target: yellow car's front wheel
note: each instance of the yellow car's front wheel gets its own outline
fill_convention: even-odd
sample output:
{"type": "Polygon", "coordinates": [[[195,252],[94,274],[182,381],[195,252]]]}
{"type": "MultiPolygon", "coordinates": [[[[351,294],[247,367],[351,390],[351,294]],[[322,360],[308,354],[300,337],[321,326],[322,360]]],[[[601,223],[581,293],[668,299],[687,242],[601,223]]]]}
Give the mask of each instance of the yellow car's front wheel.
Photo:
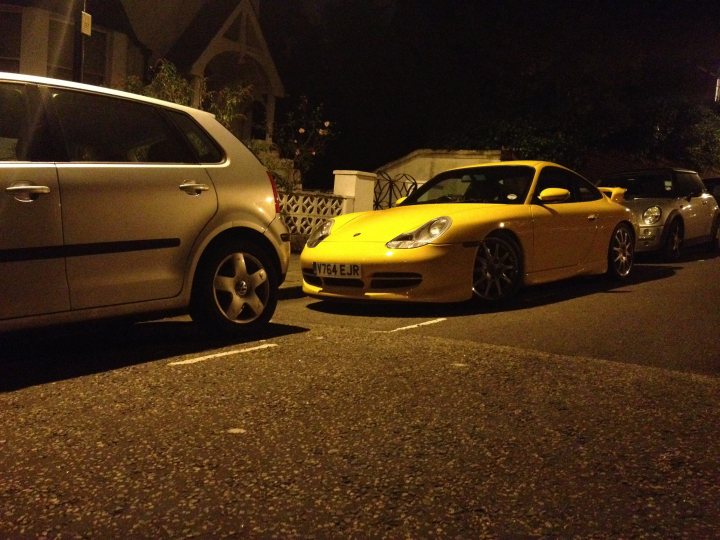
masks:
{"type": "Polygon", "coordinates": [[[520,249],[516,242],[509,237],[499,236],[488,236],[480,245],[477,252],[474,265],[472,290],[474,299],[484,302],[500,302],[512,297],[520,287],[522,275],[522,262],[520,249]]]}

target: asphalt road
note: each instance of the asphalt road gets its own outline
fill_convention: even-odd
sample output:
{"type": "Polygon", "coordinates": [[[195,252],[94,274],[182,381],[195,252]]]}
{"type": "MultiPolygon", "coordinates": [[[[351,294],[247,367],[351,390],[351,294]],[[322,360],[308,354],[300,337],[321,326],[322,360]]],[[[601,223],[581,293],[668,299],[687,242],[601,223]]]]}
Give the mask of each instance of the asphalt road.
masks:
{"type": "Polygon", "coordinates": [[[400,305],[391,307],[382,305],[342,305],[306,299],[299,304],[290,304],[278,314],[278,321],[297,320],[354,327],[361,333],[367,328],[380,328],[388,318],[401,326],[429,320],[447,319],[441,323],[424,326],[422,334],[461,340],[468,340],[561,354],[589,356],[628,363],[720,376],[720,257],[696,249],[688,252],[678,263],[664,263],[649,255],[640,256],[631,281],[620,285],[598,277],[581,278],[525,289],[514,303],[497,309],[481,309],[471,306],[400,305]]]}
{"type": "Polygon", "coordinates": [[[0,537],[191,538],[201,537],[454,538],[537,536],[704,538],[720,536],[720,346],[717,341],[720,259],[695,254],[675,265],[643,260],[633,282],[615,288],[603,280],[585,279],[525,290],[514,305],[496,312],[460,306],[338,306],[301,297],[291,279],[267,334],[242,342],[209,341],[185,318],[144,323],[122,332],[112,327],[84,327],[68,332],[32,333],[32,339],[6,338],[0,344],[0,537]]]}

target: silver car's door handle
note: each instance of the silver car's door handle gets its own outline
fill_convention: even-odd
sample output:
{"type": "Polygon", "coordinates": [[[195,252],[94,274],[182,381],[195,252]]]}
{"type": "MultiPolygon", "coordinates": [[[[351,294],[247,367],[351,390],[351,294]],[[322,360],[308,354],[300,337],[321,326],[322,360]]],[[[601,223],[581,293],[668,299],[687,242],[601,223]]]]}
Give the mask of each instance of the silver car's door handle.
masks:
{"type": "Polygon", "coordinates": [[[40,194],[45,194],[50,193],[50,189],[48,186],[32,185],[14,185],[6,188],[6,191],[10,193],[17,193],[40,194]]]}
{"type": "Polygon", "coordinates": [[[10,186],[5,189],[6,192],[12,194],[17,201],[22,202],[32,202],[38,199],[39,195],[50,193],[50,189],[48,186],[38,185],[30,185],[22,183],[10,186]]]}
{"type": "Polygon", "coordinates": [[[185,182],[179,186],[180,189],[191,195],[200,195],[201,193],[210,189],[207,184],[192,182],[185,182]]]}

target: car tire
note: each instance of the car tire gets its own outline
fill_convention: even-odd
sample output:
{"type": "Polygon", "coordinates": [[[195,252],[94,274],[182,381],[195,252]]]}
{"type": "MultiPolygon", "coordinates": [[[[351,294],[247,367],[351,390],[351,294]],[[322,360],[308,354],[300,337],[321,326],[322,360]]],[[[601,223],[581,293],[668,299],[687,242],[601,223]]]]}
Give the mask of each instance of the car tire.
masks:
{"type": "Polygon", "coordinates": [[[675,219],[668,228],[664,244],[662,250],[663,259],[667,261],[678,261],[681,255],[683,239],[683,229],[682,224],[679,219],[675,219]]]}
{"type": "Polygon", "coordinates": [[[203,257],[196,273],[190,310],[192,319],[211,333],[230,337],[246,335],[266,325],[274,313],[278,298],[277,285],[278,281],[270,258],[265,251],[253,243],[234,239],[222,242],[214,247],[203,257]]]}
{"type": "Polygon", "coordinates": [[[472,280],[472,289],[473,299],[481,303],[496,303],[505,301],[513,297],[520,288],[522,281],[522,260],[520,248],[516,241],[507,236],[493,235],[485,238],[478,248],[475,259],[472,280]]]}
{"type": "Polygon", "coordinates": [[[620,223],[614,228],[610,241],[608,249],[608,263],[607,274],[611,279],[618,280],[625,280],[630,276],[634,264],[635,244],[635,236],[632,226],[625,223],[620,223]]]}
{"type": "Polygon", "coordinates": [[[708,244],[708,250],[712,253],[716,253],[720,252],[720,217],[715,219],[713,226],[711,229],[711,239],[708,244]]]}

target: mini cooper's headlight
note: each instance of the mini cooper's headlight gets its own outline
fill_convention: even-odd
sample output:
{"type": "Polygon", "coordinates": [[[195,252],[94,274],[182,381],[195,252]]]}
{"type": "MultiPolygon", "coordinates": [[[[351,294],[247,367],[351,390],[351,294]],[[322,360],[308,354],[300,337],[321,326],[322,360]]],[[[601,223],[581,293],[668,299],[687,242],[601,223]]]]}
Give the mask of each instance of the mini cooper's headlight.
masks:
{"type": "Polygon", "coordinates": [[[431,242],[441,236],[451,225],[452,221],[450,217],[439,217],[425,224],[413,231],[401,234],[386,244],[387,247],[393,249],[407,249],[421,247],[431,242]]]}
{"type": "Polygon", "coordinates": [[[311,248],[315,247],[330,234],[332,228],[334,224],[334,220],[331,219],[323,221],[314,228],[307,240],[306,245],[311,248]]]}
{"type": "Polygon", "coordinates": [[[644,224],[650,225],[658,223],[660,221],[662,214],[662,209],[658,206],[651,206],[645,210],[642,216],[642,220],[644,224]]]}

